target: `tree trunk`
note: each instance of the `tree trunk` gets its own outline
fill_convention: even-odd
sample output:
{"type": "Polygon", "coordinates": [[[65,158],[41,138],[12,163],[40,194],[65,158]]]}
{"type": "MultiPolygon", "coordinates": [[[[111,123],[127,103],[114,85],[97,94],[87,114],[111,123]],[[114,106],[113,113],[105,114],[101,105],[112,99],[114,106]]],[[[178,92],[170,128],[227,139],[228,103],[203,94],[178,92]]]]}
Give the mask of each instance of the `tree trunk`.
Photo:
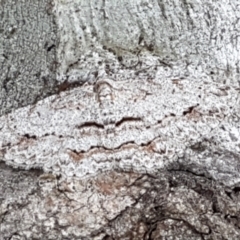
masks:
{"type": "Polygon", "coordinates": [[[239,6],[237,1],[167,0],[134,1],[94,0],[66,0],[10,1],[0,0],[0,51],[1,77],[0,156],[2,161],[0,167],[0,239],[195,239],[240,239],[239,207],[240,175],[239,171],[240,147],[239,48],[239,6]]]}

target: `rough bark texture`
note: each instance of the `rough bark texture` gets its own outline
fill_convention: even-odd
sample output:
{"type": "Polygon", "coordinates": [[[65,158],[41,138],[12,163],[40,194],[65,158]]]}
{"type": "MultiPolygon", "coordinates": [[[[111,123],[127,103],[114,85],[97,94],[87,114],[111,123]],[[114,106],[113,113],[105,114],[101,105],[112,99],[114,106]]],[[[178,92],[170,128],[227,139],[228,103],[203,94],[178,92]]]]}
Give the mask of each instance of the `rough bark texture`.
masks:
{"type": "Polygon", "coordinates": [[[132,1],[124,0],[117,1],[109,0],[91,0],[87,1],[75,0],[67,1],[56,1],[53,10],[56,17],[56,23],[58,27],[58,37],[60,41],[57,51],[57,57],[59,64],[57,75],[58,80],[67,79],[72,80],[78,77],[82,79],[97,74],[106,74],[118,80],[125,79],[136,79],[159,78],[168,76],[179,77],[188,75],[197,77],[201,74],[211,75],[219,82],[239,75],[239,34],[238,30],[240,26],[239,15],[240,7],[237,1],[225,2],[227,1],[183,0],[136,0],[132,1]]]}
{"type": "Polygon", "coordinates": [[[12,109],[30,104],[49,95],[53,91],[56,80],[56,26],[53,15],[48,10],[50,0],[25,1],[11,0],[0,0],[0,67],[1,71],[0,78],[0,115],[8,112],[12,109]]]}
{"type": "Polygon", "coordinates": [[[180,239],[184,240],[191,239],[240,239],[239,202],[240,183],[239,162],[240,151],[239,64],[239,17],[240,13],[238,1],[176,1],[138,0],[130,1],[98,0],[10,1],[0,0],[0,59],[1,71],[0,80],[1,88],[0,151],[1,155],[0,176],[0,239],[180,239]],[[38,100],[56,92],[58,93],[39,102],[38,100]],[[10,110],[31,104],[7,114],[10,110]],[[77,86],[69,91],[64,91],[77,86]]]}

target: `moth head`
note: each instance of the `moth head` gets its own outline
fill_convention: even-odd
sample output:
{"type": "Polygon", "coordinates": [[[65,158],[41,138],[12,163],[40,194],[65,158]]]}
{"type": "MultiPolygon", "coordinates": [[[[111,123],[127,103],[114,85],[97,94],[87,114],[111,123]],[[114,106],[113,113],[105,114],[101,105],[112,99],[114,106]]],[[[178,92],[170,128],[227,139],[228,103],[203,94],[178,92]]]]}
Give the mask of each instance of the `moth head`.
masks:
{"type": "Polygon", "coordinates": [[[108,101],[112,101],[113,99],[112,86],[109,81],[111,81],[107,79],[103,79],[105,80],[101,80],[97,81],[94,87],[94,92],[96,93],[97,99],[100,103],[101,105],[104,102],[108,101]]]}

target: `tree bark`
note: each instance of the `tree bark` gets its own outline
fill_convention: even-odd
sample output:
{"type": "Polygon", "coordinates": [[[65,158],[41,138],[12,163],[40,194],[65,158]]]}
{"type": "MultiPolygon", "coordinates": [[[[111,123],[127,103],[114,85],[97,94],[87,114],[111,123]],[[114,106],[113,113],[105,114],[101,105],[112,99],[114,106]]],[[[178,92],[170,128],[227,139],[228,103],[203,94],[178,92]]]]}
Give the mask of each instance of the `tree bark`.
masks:
{"type": "Polygon", "coordinates": [[[29,1],[0,0],[0,27],[1,101],[0,134],[0,204],[0,239],[205,239],[240,239],[239,213],[240,187],[239,159],[240,154],[239,61],[239,2],[194,0],[133,1],[95,0],[83,1],[79,0],[29,1]],[[98,164],[91,169],[91,165],[95,160],[98,164]]]}

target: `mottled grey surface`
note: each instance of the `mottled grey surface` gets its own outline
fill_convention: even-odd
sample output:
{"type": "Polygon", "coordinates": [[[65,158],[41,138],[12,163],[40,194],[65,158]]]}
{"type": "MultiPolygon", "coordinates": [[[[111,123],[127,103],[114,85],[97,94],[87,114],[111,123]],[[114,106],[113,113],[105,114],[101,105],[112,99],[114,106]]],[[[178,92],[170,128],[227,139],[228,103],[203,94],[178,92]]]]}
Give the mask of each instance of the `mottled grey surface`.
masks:
{"type": "MultiPolygon", "coordinates": [[[[126,79],[152,79],[156,78],[196,76],[203,74],[211,75],[214,80],[223,82],[239,77],[239,36],[238,31],[240,23],[238,19],[240,9],[237,1],[199,1],[173,0],[167,1],[153,0],[145,1],[135,0],[130,2],[126,0],[116,1],[111,0],[91,1],[69,0],[64,1],[56,0],[18,1],[0,0],[0,11],[1,18],[0,27],[0,115],[4,114],[14,108],[27,105],[58,91],[55,86],[65,81],[72,82],[95,81],[98,76],[110,76],[117,80],[126,79]]],[[[60,90],[68,88],[65,84],[60,90]]]]}
{"type": "Polygon", "coordinates": [[[192,77],[188,79],[157,79],[150,81],[135,80],[119,81],[107,79],[100,80],[93,86],[87,83],[80,87],[44,99],[36,104],[19,109],[7,115],[0,117],[0,157],[8,164],[15,167],[24,169],[39,168],[46,172],[60,175],[64,178],[75,176],[81,179],[98,175],[103,171],[119,169],[123,171],[130,170],[140,173],[155,173],[160,170],[167,169],[169,165],[180,163],[184,166],[191,166],[192,171],[222,182],[227,186],[233,186],[240,183],[239,163],[240,149],[240,117],[239,108],[240,100],[238,84],[221,84],[213,82],[210,78],[195,79],[192,77]]]}
{"type": "Polygon", "coordinates": [[[55,78],[56,66],[55,57],[57,41],[56,36],[56,28],[51,10],[50,0],[30,0],[26,1],[10,0],[0,0],[0,70],[0,115],[10,111],[11,109],[20,107],[32,103],[38,99],[40,99],[47,95],[52,91],[51,89],[55,83],[55,78]]]}
{"type": "Polygon", "coordinates": [[[240,43],[239,34],[240,23],[239,19],[240,7],[238,0],[228,1],[222,0],[218,1],[196,0],[121,0],[117,1],[113,0],[69,0],[65,1],[55,0],[54,12],[58,29],[59,46],[57,50],[57,58],[59,62],[59,67],[57,71],[57,76],[59,80],[65,79],[92,78],[97,74],[101,75],[105,74],[117,80],[126,79],[140,79],[172,77],[195,76],[204,73],[211,76],[217,81],[224,81],[239,77],[240,43]]]}
{"type": "Polygon", "coordinates": [[[43,240],[91,240],[111,240],[115,239],[136,240],[150,239],[159,240],[237,240],[240,236],[239,216],[240,212],[239,202],[240,200],[239,187],[229,188],[203,176],[198,176],[183,168],[153,175],[111,172],[99,174],[97,178],[93,178],[86,181],[80,181],[74,178],[63,181],[50,174],[41,174],[37,172],[15,171],[1,164],[0,177],[0,189],[3,194],[0,200],[0,240],[23,240],[28,239],[43,240]]]}
{"type": "MultiPolygon", "coordinates": [[[[8,150],[10,154],[6,162],[16,167],[20,166],[29,170],[14,169],[3,163],[0,164],[0,240],[23,240],[27,239],[52,240],[120,239],[131,240],[153,239],[160,240],[240,240],[240,230],[239,137],[240,102],[239,93],[239,47],[240,8],[239,1],[211,0],[59,0],[0,0],[0,116],[18,107],[31,104],[26,112],[20,109],[12,114],[1,118],[8,121],[0,121],[0,137],[4,129],[6,136],[0,140],[1,154],[8,150]],[[149,165],[151,170],[155,170],[150,161],[143,161],[149,156],[163,156],[166,166],[150,174],[134,173],[130,170],[143,170],[129,158],[126,162],[124,156],[131,154],[128,143],[116,150],[123,164],[120,172],[114,170],[116,165],[104,165],[97,169],[97,176],[83,180],[72,176],[64,178],[34,170],[33,167],[42,167],[41,156],[31,155],[34,150],[31,145],[47,146],[50,151],[65,141],[60,152],[62,156],[67,144],[73,143],[73,148],[68,152],[69,157],[59,165],[71,164],[69,173],[81,171],[81,160],[90,165],[92,158],[107,156],[110,161],[114,151],[105,147],[114,144],[109,137],[115,127],[119,142],[125,142],[119,137],[123,132],[127,138],[132,138],[126,133],[137,132],[132,145],[136,154],[142,153],[142,166],[149,165]],[[125,118],[117,122],[111,117],[105,123],[103,116],[114,116],[111,111],[118,109],[123,116],[134,111],[134,103],[128,110],[128,104],[120,101],[121,97],[114,104],[123,104],[124,109],[105,106],[102,113],[98,104],[112,96],[108,88],[99,89],[98,98],[94,100],[92,83],[100,76],[110,77],[120,85],[127,79],[124,89],[130,88],[136,103],[149,96],[150,92],[141,91],[145,80],[155,95],[159,89],[149,83],[160,82],[159,87],[168,79],[170,84],[164,85],[167,94],[159,95],[160,107],[163,111],[155,128],[149,127],[152,133],[164,132],[165,141],[159,138],[142,146],[140,141],[147,116],[153,116],[152,108],[158,104],[150,104],[146,110],[152,110],[141,119],[125,118]],[[63,126],[54,124],[48,112],[45,123],[34,109],[38,100],[55,92],[60,93],[42,102],[47,104],[52,98],[54,108],[44,106],[55,116],[65,111],[63,126]],[[187,146],[187,151],[180,151],[176,160],[171,162],[164,155],[169,156],[190,139],[201,136],[205,132],[210,133],[187,146]],[[36,129],[45,133],[46,142],[41,140],[32,126],[31,130],[25,124],[38,119],[41,126],[36,129]],[[87,105],[85,115],[95,121],[75,127],[73,123],[79,119],[87,120],[80,115],[83,109],[83,105],[87,105]],[[91,83],[71,92],[61,93],[85,81],[91,83]],[[91,136],[95,138],[100,146],[104,147],[102,156],[98,148],[91,145],[91,136]],[[88,147],[84,152],[78,145],[84,134],[88,147]],[[208,79],[208,83],[199,89],[192,82],[208,79]],[[192,105],[192,99],[199,99],[200,106],[192,105]],[[64,134],[56,136],[50,129],[59,132],[67,130],[64,134]],[[199,131],[186,133],[190,125],[199,131]],[[180,145],[176,144],[175,134],[182,140],[180,145]],[[182,101],[187,109],[177,108],[182,101]],[[17,116],[16,130],[12,116],[17,116]],[[83,93],[88,96],[89,102],[84,101],[83,93]],[[134,85],[138,81],[138,91],[134,91],[134,85]],[[178,94],[178,98],[172,97],[183,90],[184,94],[178,94]],[[69,112],[74,122],[68,119],[69,112]],[[73,131],[80,133],[79,138],[73,131]]],[[[44,170],[49,170],[49,161],[52,155],[45,156],[43,151],[37,151],[46,159],[44,170]]]]}

